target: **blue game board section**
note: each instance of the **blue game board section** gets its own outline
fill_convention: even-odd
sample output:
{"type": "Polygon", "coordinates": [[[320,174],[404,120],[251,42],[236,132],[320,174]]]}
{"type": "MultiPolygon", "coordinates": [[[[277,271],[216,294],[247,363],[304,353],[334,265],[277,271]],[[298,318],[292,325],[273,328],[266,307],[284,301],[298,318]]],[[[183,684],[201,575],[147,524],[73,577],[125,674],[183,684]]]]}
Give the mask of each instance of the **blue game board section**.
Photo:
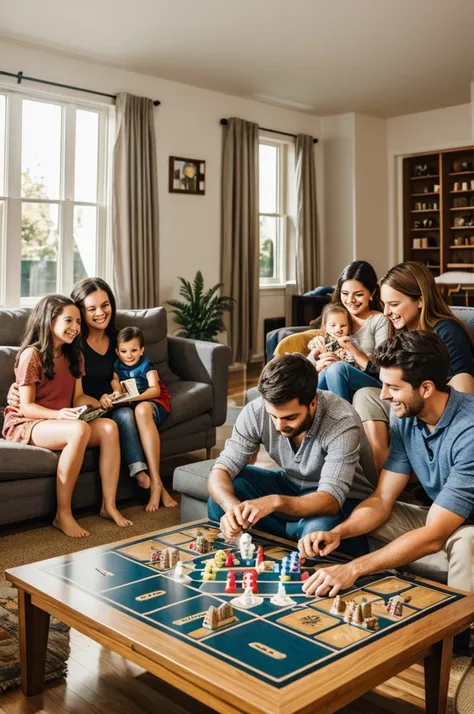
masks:
{"type": "Polygon", "coordinates": [[[73,561],[47,571],[57,577],[64,578],[73,583],[95,593],[100,593],[118,586],[142,580],[153,575],[156,571],[144,565],[128,560],[113,552],[99,552],[73,561]]]}
{"type": "Polygon", "coordinates": [[[271,624],[263,620],[255,620],[244,627],[236,628],[227,632],[218,633],[206,639],[205,644],[220,654],[228,657],[234,663],[246,665],[261,677],[277,680],[294,674],[299,670],[315,664],[319,660],[333,654],[330,649],[271,624]]]}
{"type": "Polygon", "coordinates": [[[130,585],[126,585],[116,588],[109,592],[105,593],[106,597],[114,602],[135,613],[144,614],[160,608],[166,607],[176,602],[195,597],[198,593],[184,584],[176,582],[170,578],[160,575],[130,585]],[[142,598],[148,595],[153,597],[142,598]]]}
{"type": "MultiPolygon", "coordinates": [[[[158,623],[162,624],[178,633],[188,635],[194,631],[201,629],[204,616],[207,610],[211,605],[217,608],[222,604],[222,600],[205,595],[193,594],[197,597],[176,603],[170,607],[162,609],[148,615],[148,617],[158,623]]],[[[234,629],[235,625],[255,619],[256,615],[249,611],[239,611],[234,613],[237,619],[234,625],[230,625],[225,628],[226,632],[234,629]]],[[[208,631],[198,639],[212,635],[214,631],[208,631]]]]}

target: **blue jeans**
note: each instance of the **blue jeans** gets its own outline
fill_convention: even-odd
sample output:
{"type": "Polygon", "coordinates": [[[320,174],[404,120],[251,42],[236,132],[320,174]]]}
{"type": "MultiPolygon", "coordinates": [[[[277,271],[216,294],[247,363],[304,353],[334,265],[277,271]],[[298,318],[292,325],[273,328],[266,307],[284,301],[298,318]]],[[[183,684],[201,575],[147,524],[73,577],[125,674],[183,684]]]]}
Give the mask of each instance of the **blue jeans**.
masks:
{"type": "Polygon", "coordinates": [[[148,470],[133,410],[130,406],[120,406],[107,413],[107,417],[113,420],[118,426],[121,449],[122,460],[128,467],[130,477],[134,477],[140,472],[148,470]]]}
{"type": "MultiPolygon", "coordinates": [[[[329,531],[348,517],[360,502],[348,498],[337,515],[317,515],[290,521],[282,514],[274,513],[260,520],[256,527],[261,530],[268,532],[280,537],[296,541],[314,531],[329,531]]],[[[240,501],[250,500],[273,494],[292,496],[301,496],[308,493],[314,492],[314,489],[299,490],[287,479],[283,471],[274,471],[251,466],[246,466],[235,479],[233,483],[235,494],[240,501]]],[[[368,543],[365,535],[343,541],[339,550],[355,557],[368,553],[368,543]]],[[[224,513],[223,509],[209,497],[208,502],[208,515],[211,520],[219,522],[224,513]]]]}
{"type": "Polygon", "coordinates": [[[349,402],[352,402],[353,394],[358,390],[364,387],[381,387],[381,382],[375,378],[358,369],[352,365],[342,361],[338,361],[331,364],[319,373],[318,385],[318,389],[330,391],[340,396],[349,402]]]}

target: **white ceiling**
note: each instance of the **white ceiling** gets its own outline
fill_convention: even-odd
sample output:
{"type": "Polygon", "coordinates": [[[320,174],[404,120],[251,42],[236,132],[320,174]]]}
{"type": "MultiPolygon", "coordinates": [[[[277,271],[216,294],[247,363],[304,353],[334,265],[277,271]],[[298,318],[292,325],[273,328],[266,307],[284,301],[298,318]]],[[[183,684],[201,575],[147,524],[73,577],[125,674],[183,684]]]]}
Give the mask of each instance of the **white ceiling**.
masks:
{"type": "Polygon", "coordinates": [[[352,111],[386,117],[469,102],[474,66],[474,0],[80,0],[1,0],[0,35],[95,59],[138,72],[323,115],[352,111]]]}

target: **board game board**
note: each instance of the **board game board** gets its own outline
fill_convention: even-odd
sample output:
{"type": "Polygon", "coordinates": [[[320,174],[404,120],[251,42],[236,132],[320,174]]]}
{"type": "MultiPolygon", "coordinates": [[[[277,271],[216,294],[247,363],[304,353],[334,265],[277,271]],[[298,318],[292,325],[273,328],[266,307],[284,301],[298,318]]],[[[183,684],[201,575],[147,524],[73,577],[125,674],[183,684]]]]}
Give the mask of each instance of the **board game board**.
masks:
{"type": "MultiPolygon", "coordinates": [[[[73,561],[53,566],[45,562],[43,568],[48,574],[149,625],[229,663],[278,689],[331,663],[349,653],[463,597],[458,593],[402,575],[386,572],[361,579],[344,597],[357,602],[373,602],[372,613],[378,617],[379,630],[373,631],[345,623],[342,616],[330,613],[333,598],[307,598],[302,591],[301,573],[293,573],[285,584],[287,593],[296,604],[282,608],[269,602],[277,592],[280,581],[278,573],[268,571],[257,574],[258,594],[263,602],[252,609],[234,608],[234,618],[228,625],[212,631],[203,627],[204,616],[211,605],[218,607],[242,592],[242,574],[252,565],[243,561],[236,567],[218,569],[215,580],[203,581],[203,573],[207,563],[219,549],[231,551],[239,558],[238,545],[230,545],[220,539],[217,525],[210,522],[201,525],[175,527],[150,537],[141,537],[124,545],[108,546],[78,555],[73,561]],[[173,569],[161,570],[157,554],[169,547],[176,548],[188,576],[187,583],[173,581],[173,569]],[[410,598],[401,616],[389,615],[386,609],[388,598],[401,594],[410,598]],[[199,555],[193,548],[198,535],[204,535],[211,543],[209,552],[199,555]],[[229,569],[235,571],[237,593],[229,594],[224,591],[229,569]]],[[[291,549],[269,535],[253,534],[253,544],[263,546],[266,562],[277,564],[291,549]]],[[[312,568],[323,562],[342,562],[334,557],[304,562],[303,568],[312,568]]]]}

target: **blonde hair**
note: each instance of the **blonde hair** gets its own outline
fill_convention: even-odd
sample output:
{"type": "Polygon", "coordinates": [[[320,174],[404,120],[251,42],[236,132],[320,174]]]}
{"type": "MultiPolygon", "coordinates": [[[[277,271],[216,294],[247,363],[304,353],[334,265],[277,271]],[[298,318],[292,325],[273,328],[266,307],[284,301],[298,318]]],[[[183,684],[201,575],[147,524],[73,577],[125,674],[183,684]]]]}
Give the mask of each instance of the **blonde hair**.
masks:
{"type": "MultiPolygon", "coordinates": [[[[418,329],[432,331],[437,322],[443,319],[450,319],[459,324],[465,333],[473,349],[474,345],[470,336],[462,322],[455,317],[438,287],[430,270],[422,263],[411,261],[407,261],[391,268],[380,281],[380,286],[387,285],[397,291],[409,297],[414,301],[420,301],[420,309],[418,329]]],[[[389,329],[391,336],[397,332],[390,321],[389,329]]]]}

